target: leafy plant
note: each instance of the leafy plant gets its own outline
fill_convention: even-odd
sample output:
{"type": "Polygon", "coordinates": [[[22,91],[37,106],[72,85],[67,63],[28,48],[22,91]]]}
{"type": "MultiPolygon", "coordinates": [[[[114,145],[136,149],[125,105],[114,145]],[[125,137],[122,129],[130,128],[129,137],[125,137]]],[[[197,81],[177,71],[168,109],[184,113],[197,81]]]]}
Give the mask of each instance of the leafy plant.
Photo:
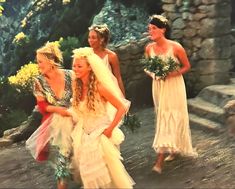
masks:
{"type": "Polygon", "coordinates": [[[68,69],[71,69],[72,57],[71,58],[72,54],[72,50],[76,48],[78,48],[82,45],[81,44],[78,38],[74,37],[70,37],[70,36],[68,37],[64,39],[65,38],[60,38],[59,40],[60,48],[63,53],[64,63],[64,67],[68,69]]]}
{"type": "Polygon", "coordinates": [[[141,127],[141,123],[137,116],[135,114],[127,113],[124,118],[124,120],[122,126],[132,131],[132,132],[137,131],[135,130],[141,127]]]}

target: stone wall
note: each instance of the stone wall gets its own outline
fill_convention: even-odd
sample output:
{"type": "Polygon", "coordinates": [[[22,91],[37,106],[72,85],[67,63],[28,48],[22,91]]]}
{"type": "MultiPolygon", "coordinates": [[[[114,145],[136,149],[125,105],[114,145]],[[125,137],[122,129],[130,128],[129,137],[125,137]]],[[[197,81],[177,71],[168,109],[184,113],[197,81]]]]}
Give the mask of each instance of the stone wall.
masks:
{"type": "Polygon", "coordinates": [[[129,44],[110,47],[117,53],[120,61],[120,67],[123,80],[125,86],[126,94],[127,98],[132,101],[132,107],[140,107],[148,105],[152,105],[151,81],[150,77],[149,77],[144,73],[143,68],[141,63],[144,59],[144,50],[145,46],[148,41],[147,37],[137,41],[131,41],[129,44]]]}
{"type": "Polygon", "coordinates": [[[191,72],[185,75],[185,79],[187,84],[188,92],[189,96],[194,96],[203,88],[209,85],[216,84],[225,84],[229,82],[229,72],[232,67],[231,64],[231,37],[232,39],[231,30],[231,1],[229,0],[162,0],[164,13],[171,22],[172,30],[171,38],[178,41],[185,47],[192,66],[191,72]]]}
{"type": "Polygon", "coordinates": [[[233,76],[231,77],[235,77],[235,25],[234,27],[231,31],[232,35],[231,38],[231,42],[232,56],[232,70],[230,71],[232,71],[231,75],[233,76]]]}

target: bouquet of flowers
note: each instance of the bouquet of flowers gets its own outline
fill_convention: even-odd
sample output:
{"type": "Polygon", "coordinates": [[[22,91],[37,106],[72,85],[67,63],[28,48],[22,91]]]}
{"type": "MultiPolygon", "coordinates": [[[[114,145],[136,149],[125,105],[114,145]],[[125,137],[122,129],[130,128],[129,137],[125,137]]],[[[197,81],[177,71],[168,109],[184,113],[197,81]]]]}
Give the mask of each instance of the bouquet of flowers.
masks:
{"type": "Polygon", "coordinates": [[[165,80],[165,79],[170,72],[174,71],[179,69],[181,65],[175,61],[172,57],[167,58],[169,59],[163,60],[162,58],[158,56],[154,56],[149,58],[144,61],[144,69],[147,71],[151,72],[155,74],[155,77],[159,77],[160,79],[165,80]]]}

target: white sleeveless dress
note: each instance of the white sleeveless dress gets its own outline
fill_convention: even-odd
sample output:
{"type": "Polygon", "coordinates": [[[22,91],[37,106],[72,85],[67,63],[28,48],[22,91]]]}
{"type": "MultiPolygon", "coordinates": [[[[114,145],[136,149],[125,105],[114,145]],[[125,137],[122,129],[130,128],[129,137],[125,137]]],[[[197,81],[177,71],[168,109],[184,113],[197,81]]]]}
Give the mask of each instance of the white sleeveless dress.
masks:
{"type": "MultiPolygon", "coordinates": [[[[192,146],[191,138],[191,134],[189,126],[189,120],[187,106],[187,102],[185,85],[184,80],[182,74],[174,77],[166,78],[165,81],[160,79],[152,81],[152,94],[155,108],[156,116],[156,125],[155,136],[153,144],[153,147],[157,153],[179,153],[185,156],[197,156],[197,154],[194,150],[192,146]]],[[[163,59],[167,60],[167,58],[172,57],[178,63],[178,59],[173,55],[173,50],[174,49],[170,48],[167,53],[159,55],[155,54],[153,49],[151,49],[150,57],[157,56],[163,59]]]]}

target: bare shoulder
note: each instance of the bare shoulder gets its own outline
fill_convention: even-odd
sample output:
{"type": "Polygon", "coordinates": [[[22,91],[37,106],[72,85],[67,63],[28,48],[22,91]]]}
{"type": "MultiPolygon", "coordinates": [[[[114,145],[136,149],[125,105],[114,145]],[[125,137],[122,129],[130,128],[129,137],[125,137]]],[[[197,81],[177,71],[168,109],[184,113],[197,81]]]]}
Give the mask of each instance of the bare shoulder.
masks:
{"type": "Polygon", "coordinates": [[[145,51],[147,54],[150,50],[155,44],[155,42],[152,42],[148,43],[145,47],[145,51]]]}
{"type": "Polygon", "coordinates": [[[109,49],[107,49],[105,50],[109,57],[109,58],[114,59],[112,58],[117,58],[117,54],[113,51],[109,49]]]}
{"type": "Polygon", "coordinates": [[[180,43],[176,41],[171,40],[168,42],[170,42],[174,50],[174,51],[178,52],[179,51],[184,51],[184,49],[182,45],[180,43]]]}

